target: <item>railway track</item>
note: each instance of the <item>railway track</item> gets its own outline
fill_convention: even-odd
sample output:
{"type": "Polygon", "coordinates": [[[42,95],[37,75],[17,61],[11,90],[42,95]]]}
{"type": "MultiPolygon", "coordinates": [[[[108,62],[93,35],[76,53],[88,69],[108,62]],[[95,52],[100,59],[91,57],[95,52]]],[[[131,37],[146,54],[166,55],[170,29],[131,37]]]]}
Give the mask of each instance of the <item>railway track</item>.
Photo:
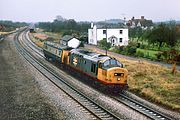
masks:
{"type": "Polygon", "coordinates": [[[118,95],[120,96],[112,96],[113,98],[119,102],[120,102],[131,108],[136,111],[148,117],[149,118],[156,120],[173,120],[172,118],[166,115],[165,115],[162,113],[158,111],[154,110],[151,108],[147,106],[132,98],[128,96],[124,93],[120,94],[118,95]]]}
{"type": "MultiPolygon", "coordinates": [[[[160,120],[172,120],[172,118],[167,116],[168,115],[164,115],[164,114],[146,106],[130,97],[125,94],[120,94],[120,96],[116,97],[118,96],[113,96],[114,99],[119,102],[124,104],[134,110],[146,116],[151,119],[160,120]]],[[[77,98],[75,97],[79,96],[79,102],[80,100],[82,104],[84,100],[85,101],[84,104],[86,105],[93,106],[91,107],[87,107],[92,110],[90,111],[95,111],[94,108],[95,108],[99,109],[96,104],[97,103],[93,103],[88,100],[88,101],[86,100],[90,98],[87,98],[87,97],[83,95],[84,96],[78,95],[78,93],[78,91],[73,91],[76,92],[77,92],[77,93],[74,93],[75,94],[76,95],[72,97],[77,98]]],[[[99,111],[98,109],[97,113],[101,113],[105,115],[106,116],[101,118],[117,119],[121,119],[119,118],[114,118],[110,116],[112,115],[108,115],[108,112],[107,114],[105,108],[103,108],[103,109],[99,111]]],[[[24,34],[23,38],[30,42],[27,42],[27,44],[32,44],[29,40],[28,40],[27,35],[27,32],[26,35],[24,34]]],[[[35,46],[36,49],[37,46],[36,45],[31,45],[33,46],[28,45],[33,51],[34,49],[33,47],[35,46]]],[[[41,52],[43,51],[41,50],[40,50],[41,52]]],[[[40,54],[39,51],[38,54],[40,54]]],[[[71,90],[72,94],[73,92],[71,90]]],[[[99,119],[101,119],[100,117],[99,119]]]]}
{"type": "MultiPolygon", "coordinates": [[[[22,56],[33,66],[48,79],[56,86],[69,96],[71,98],[79,104],[82,109],[90,113],[93,116],[92,119],[96,119],[111,120],[116,120],[123,119],[119,116],[117,116],[113,113],[102,106],[93,101],[92,99],[88,97],[84,94],[79,91],[71,85],[69,84],[63,79],[58,75],[53,72],[48,68],[41,63],[34,57],[31,54],[19,40],[20,39],[19,37],[20,33],[18,33],[15,37],[15,44],[17,49],[22,56]]],[[[26,33],[21,33],[24,34],[26,33]]]]}
{"type": "Polygon", "coordinates": [[[35,54],[41,57],[41,58],[45,58],[43,52],[42,48],[40,48],[37,46],[29,39],[28,34],[29,33],[27,28],[24,32],[25,33],[20,35],[22,40],[20,41],[23,41],[25,47],[29,49],[29,51],[37,53],[35,54]]]}

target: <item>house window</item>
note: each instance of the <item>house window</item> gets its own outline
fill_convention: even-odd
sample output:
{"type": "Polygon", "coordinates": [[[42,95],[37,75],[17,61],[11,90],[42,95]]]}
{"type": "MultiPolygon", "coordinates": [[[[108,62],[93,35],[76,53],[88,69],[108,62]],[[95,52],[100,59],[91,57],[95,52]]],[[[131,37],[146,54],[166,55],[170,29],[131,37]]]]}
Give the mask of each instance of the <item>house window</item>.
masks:
{"type": "Polygon", "coordinates": [[[106,34],[106,30],[103,30],[103,34],[106,34]]]}
{"type": "Polygon", "coordinates": [[[119,38],[119,42],[122,43],[122,38],[119,38]]]}
{"type": "Polygon", "coordinates": [[[123,34],[123,30],[120,30],[120,34],[123,34]]]}

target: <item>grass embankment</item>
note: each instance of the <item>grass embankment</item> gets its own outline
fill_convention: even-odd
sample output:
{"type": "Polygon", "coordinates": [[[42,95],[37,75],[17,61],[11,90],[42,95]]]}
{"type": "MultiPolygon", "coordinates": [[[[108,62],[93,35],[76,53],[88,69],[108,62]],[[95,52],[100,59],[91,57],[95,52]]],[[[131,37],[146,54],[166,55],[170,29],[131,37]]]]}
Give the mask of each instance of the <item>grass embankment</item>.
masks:
{"type": "Polygon", "coordinates": [[[58,33],[46,32],[44,32],[46,35],[52,38],[54,38],[54,41],[58,41],[59,43],[59,41],[62,36],[62,34],[58,33]]]}
{"type": "Polygon", "coordinates": [[[0,35],[5,36],[3,35],[7,35],[15,31],[14,29],[13,31],[7,32],[0,32],[0,35]]]}
{"type": "Polygon", "coordinates": [[[11,32],[0,32],[0,35],[6,35],[10,33],[11,32]]]}
{"type": "Polygon", "coordinates": [[[41,34],[33,33],[29,33],[29,36],[30,38],[37,46],[42,47],[43,47],[44,43],[44,41],[42,39],[41,41],[42,37],[40,40],[40,36],[43,36],[41,34]],[[38,36],[39,34],[39,38],[38,36]]]}
{"type": "Polygon", "coordinates": [[[44,43],[44,41],[47,41],[49,39],[55,42],[59,42],[60,38],[61,38],[61,34],[48,32],[44,32],[40,29],[41,30],[36,31],[36,33],[29,33],[30,38],[37,46],[42,47],[43,47],[44,43]]]}
{"type": "MultiPolygon", "coordinates": [[[[124,67],[127,68],[127,69],[129,73],[128,79],[129,91],[130,91],[152,102],[154,102],[167,107],[171,109],[179,111],[180,109],[180,71],[177,71],[175,75],[172,75],[171,73],[171,69],[158,65],[153,64],[142,61],[138,61],[130,60],[122,58],[117,58],[120,61],[127,66],[124,67]]],[[[116,58],[116,57],[117,56],[108,55],[114,57],[116,58]]]]}

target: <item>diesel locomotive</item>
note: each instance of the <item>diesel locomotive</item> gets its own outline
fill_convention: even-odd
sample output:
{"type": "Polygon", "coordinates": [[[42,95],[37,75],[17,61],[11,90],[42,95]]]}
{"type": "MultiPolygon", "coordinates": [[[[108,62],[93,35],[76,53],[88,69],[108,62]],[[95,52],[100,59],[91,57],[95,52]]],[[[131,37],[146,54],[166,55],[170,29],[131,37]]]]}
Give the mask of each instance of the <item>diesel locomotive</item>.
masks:
{"type": "Polygon", "coordinates": [[[47,59],[51,59],[52,61],[56,61],[60,64],[64,65],[70,68],[75,70],[77,72],[81,73],[86,76],[92,78],[91,80],[113,91],[120,92],[123,90],[126,90],[128,87],[127,81],[128,73],[127,69],[123,68],[123,64],[118,61],[114,58],[105,55],[94,53],[96,52],[90,52],[86,50],[80,49],[76,49],[68,48],[67,46],[63,46],[57,43],[55,43],[47,41],[47,42],[44,43],[43,51],[45,56],[47,59]]]}

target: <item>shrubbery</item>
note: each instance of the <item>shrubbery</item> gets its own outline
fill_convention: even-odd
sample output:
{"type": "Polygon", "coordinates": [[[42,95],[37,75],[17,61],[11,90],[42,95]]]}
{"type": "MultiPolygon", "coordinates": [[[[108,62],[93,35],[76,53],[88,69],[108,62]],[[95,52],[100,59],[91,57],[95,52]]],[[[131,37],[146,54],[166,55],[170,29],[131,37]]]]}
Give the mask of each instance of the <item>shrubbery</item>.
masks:
{"type": "Polygon", "coordinates": [[[144,52],[140,51],[137,51],[136,54],[137,57],[144,57],[144,52]]]}
{"type": "Polygon", "coordinates": [[[107,49],[108,51],[111,47],[111,43],[107,42],[106,41],[105,39],[100,41],[99,40],[98,45],[99,47],[106,50],[107,49]]]}
{"type": "Polygon", "coordinates": [[[136,46],[138,45],[131,43],[129,45],[125,46],[116,46],[111,48],[110,50],[117,53],[125,55],[130,55],[135,56],[137,48],[136,46]]]}
{"type": "Polygon", "coordinates": [[[177,52],[179,51],[174,49],[172,50],[160,52],[157,54],[156,55],[157,59],[159,60],[166,61],[170,63],[175,62],[173,61],[177,61],[178,65],[180,62],[180,52],[177,52]]]}
{"type": "Polygon", "coordinates": [[[107,44],[105,40],[103,40],[99,42],[99,47],[103,48],[103,49],[107,48],[104,46],[106,45],[109,50],[119,54],[128,55],[132,56],[141,57],[153,60],[164,61],[166,61],[170,63],[170,62],[177,61],[177,65],[178,64],[180,63],[180,52],[177,51],[179,50],[167,50],[163,52],[160,52],[156,54],[154,52],[150,51],[147,50],[145,53],[144,49],[140,50],[137,50],[137,47],[141,48],[145,48],[148,46],[146,45],[138,45],[138,43],[132,42],[128,43],[130,44],[126,46],[114,46],[110,48],[111,44],[107,44]]]}
{"type": "Polygon", "coordinates": [[[147,45],[141,44],[139,48],[144,49],[148,46],[147,45]]]}
{"type": "Polygon", "coordinates": [[[128,55],[130,55],[134,56],[136,52],[137,48],[136,46],[127,46],[126,49],[128,51],[126,51],[128,55]]]}

